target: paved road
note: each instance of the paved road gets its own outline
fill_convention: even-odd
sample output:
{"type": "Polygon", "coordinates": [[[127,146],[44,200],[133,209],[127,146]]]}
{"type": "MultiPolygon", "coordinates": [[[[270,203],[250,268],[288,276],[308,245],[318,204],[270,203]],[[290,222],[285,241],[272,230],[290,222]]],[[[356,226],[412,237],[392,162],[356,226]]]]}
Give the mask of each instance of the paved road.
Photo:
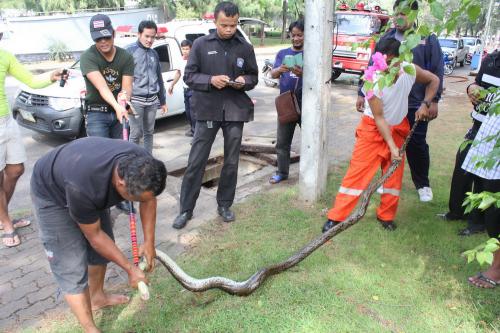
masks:
{"type": "MultiPolygon", "coordinates": [[[[61,311],[65,306],[53,281],[37,235],[37,227],[35,221],[32,226],[20,230],[23,245],[10,249],[0,248],[0,329],[8,331],[34,325],[51,311],[61,311]]],[[[178,231],[172,228],[171,224],[178,210],[178,198],[181,179],[176,177],[169,177],[166,191],[159,198],[159,204],[157,230],[157,246],[170,255],[176,255],[183,250],[186,245],[196,240],[198,228],[204,223],[216,219],[215,189],[203,188],[193,218],[185,229],[178,231]]],[[[342,76],[339,82],[332,85],[331,94],[333,105],[332,110],[329,114],[329,165],[348,160],[354,139],[353,130],[359,119],[359,114],[354,111],[355,89],[350,83],[357,81],[354,76],[342,76]]],[[[187,127],[184,116],[176,116],[158,121],[155,133],[154,155],[165,162],[169,171],[186,165],[190,146],[190,138],[183,135],[187,127]]],[[[26,174],[21,178],[11,203],[10,210],[14,216],[25,216],[32,217],[28,186],[33,163],[48,150],[66,142],[60,139],[52,138],[23,129],[24,141],[30,159],[26,164],[26,174]]],[[[252,98],[256,100],[255,121],[245,125],[245,135],[268,137],[275,137],[276,117],[274,106],[274,98],[278,93],[277,89],[269,88],[260,83],[251,93],[252,98]]],[[[267,179],[274,169],[269,165],[240,176],[238,186],[236,202],[241,201],[257,191],[264,191],[270,188],[267,179]]],[[[115,229],[117,245],[124,250],[129,249],[128,221],[126,216],[114,213],[116,220],[115,229]]],[[[111,264],[106,281],[108,289],[126,288],[126,275],[111,264]]],[[[222,138],[219,134],[212,150],[212,156],[222,153],[222,138]]],[[[298,153],[300,145],[300,129],[297,130],[292,147],[298,153]]],[[[297,181],[298,164],[292,165],[290,182],[297,181]]],[[[463,87],[448,90],[450,94],[461,94],[463,87]]],[[[260,64],[264,58],[273,56],[260,53],[258,57],[260,64]]],[[[464,69],[455,74],[464,74],[464,69]]],[[[12,94],[15,89],[11,88],[8,90],[12,94]]]]}

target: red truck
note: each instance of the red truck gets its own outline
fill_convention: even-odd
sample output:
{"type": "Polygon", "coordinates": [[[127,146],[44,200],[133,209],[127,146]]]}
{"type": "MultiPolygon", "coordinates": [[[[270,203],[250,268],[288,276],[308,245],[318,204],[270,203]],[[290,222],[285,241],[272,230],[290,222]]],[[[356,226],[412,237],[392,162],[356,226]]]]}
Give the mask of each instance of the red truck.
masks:
{"type": "Polygon", "coordinates": [[[360,44],[366,41],[375,35],[380,34],[384,27],[388,24],[390,17],[387,13],[378,6],[370,7],[359,2],[354,8],[350,8],[344,1],[336,10],[336,24],[334,28],[333,35],[332,77],[332,81],[336,79],[343,73],[352,73],[362,75],[367,66],[371,56],[375,47],[375,43],[372,39],[368,48],[359,47],[353,51],[352,46],[355,42],[360,44]]]}

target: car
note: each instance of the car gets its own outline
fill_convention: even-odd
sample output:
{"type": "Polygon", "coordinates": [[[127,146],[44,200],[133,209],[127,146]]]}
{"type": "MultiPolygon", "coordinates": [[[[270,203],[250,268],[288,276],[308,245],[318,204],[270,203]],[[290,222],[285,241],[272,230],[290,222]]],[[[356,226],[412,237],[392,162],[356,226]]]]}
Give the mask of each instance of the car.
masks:
{"type": "Polygon", "coordinates": [[[465,36],[461,38],[464,40],[464,45],[469,47],[469,51],[467,55],[466,62],[466,63],[470,63],[473,55],[475,53],[480,51],[480,49],[482,42],[480,38],[476,37],[471,37],[465,36]]]}
{"type": "MultiPolygon", "coordinates": [[[[214,17],[212,13],[208,13],[204,15],[202,20],[173,20],[166,23],[158,24],[158,31],[163,32],[165,36],[175,37],[180,42],[183,40],[189,40],[192,42],[197,38],[208,34],[216,30],[216,27],[214,23],[214,17]]],[[[237,27],[237,34],[241,35],[247,42],[251,44],[251,41],[239,24],[237,27]]],[[[240,18],[240,24],[243,24],[251,19],[240,18]]]]}
{"type": "Polygon", "coordinates": [[[464,45],[464,41],[462,38],[446,37],[439,37],[439,42],[443,53],[448,54],[449,57],[454,60],[455,64],[459,63],[463,67],[466,60],[467,55],[469,52],[469,47],[464,45]]]}
{"type": "MultiPolygon", "coordinates": [[[[43,89],[32,89],[22,84],[15,99],[13,110],[13,116],[21,126],[41,133],[63,137],[70,139],[85,136],[85,123],[82,115],[83,95],[85,91],[85,83],[79,67],[80,63],[76,61],[69,69],[70,76],[64,87],[60,87],[59,81],[43,89]]],[[[163,80],[167,88],[178,70],[183,71],[186,62],[182,57],[179,42],[170,36],[155,40],[152,47],[158,52],[162,69],[163,80]]],[[[169,110],[167,114],[162,114],[160,108],[157,112],[156,118],[162,118],[184,113],[184,94],[182,84],[176,84],[172,95],[166,94],[166,102],[169,110]]],[[[136,37],[116,38],[116,45],[126,46],[136,41],[136,37]]]]}

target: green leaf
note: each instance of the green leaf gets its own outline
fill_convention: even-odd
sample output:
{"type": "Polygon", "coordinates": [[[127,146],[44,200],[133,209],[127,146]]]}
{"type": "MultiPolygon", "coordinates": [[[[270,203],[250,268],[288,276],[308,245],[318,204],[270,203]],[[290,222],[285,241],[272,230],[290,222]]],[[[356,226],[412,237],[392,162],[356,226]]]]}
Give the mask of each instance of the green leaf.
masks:
{"type": "Polygon", "coordinates": [[[416,71],[414,66],[412,65],[407,65],[403,67],[404,71],[408,74],[414,76],[416,75],[416,71]]]}
{"type": "Polygon", "coordinates": [[[419,34],[415,33],[413,34],[409,34],[406,39],[405,43],[408,49],[410,50],[416,47],[421,41],[421,37],[419,34]]]}
{"type": "Polygon", "coordinates": [[[500,246],[500,241],[496,238],[491,238],[485,243],[490,244],[495,244],[500,246]]]}
{"type": "Polygon", "coordinates": [[[485,196],[478,207],[478,209],[483,210],[487,209],[488,208],[496,202],[496,200],[495,198],[490,196],[485,196]]]}
{"type": "Polygon", "coordinates": [[[491,265],[493,261],[493,253],[489,252],[479,252],[477,255],[477,259],[480,264],[482,265],[485,263],[489,263],[487,264],[491,265]]]}
{"type": "Polygon", "coordinates": [[[429,27],[426,25],[421,25],[420,27],[419,25],[418,31],[417,29],[418,33],[419,34],[423,36],[427,36],[430,35],[431,31],[429,27]]]}
{"type": "Polygon", "coordinates": [[[482,265],[486,262],[488,258],[487,253],[483,252],[478,252],[476,257],[478,262],[479,262],[480,265],[482,265]]]}
{"type": "Polygon", "coordinates": [[[500,247],[499,245],[490,243],[487,243],[484,249],[485,252],[488,252],[493,253],[497,251],[500,247]]]}
{"type": "Polygon", "coordinates": [[[472,5],[467,8],[467,13],[469,20],[469,21],[473,22],[476,21],[479,16],[481,12],[481,6],[476,4],[474,5],[472,5]]]}
{"type": "Polygon", "coordinates": [[[442,21],[444,17],[444,7],[439,1],[435,1],[431,3],[430,2],[430,7],[432,15],[439,20],[442,21]]]}

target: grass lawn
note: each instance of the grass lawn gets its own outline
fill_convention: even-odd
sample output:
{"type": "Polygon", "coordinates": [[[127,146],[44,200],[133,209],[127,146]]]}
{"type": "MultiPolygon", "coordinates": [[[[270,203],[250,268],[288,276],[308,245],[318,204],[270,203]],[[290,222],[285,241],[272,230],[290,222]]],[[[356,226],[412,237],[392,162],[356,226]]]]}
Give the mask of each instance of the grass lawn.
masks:
{"type": "MultiPolygon", "coordinates": [[[[397,220],[399,228],[394,232],[384,231],[376,222],[374,212],[377,196],[362,221],[335,238],[293,269],[272,278],[250,297],[235,297],[216,290],[196,295],[185,290],[160,266],[152,277],[152,300],[144,304],[136,296],[131,304],[102,312],[97,317],[98,324],[104,332],[498,332],[500,328],[500,290],[479,290],[467,284],[466,278],[481,269],[477,264],[466,265],[460,253],[485,240],[486,234],[463,239],[455,235],[464,223],[446,223],[435,219],[435,214],[446,210],[450,178],[456,149],[470,122],[465,115],[468,108],[464,105],[463,109],[451,108],[432,124],[430,134],[432,161],[431,175],[435,197],[432,203],[420,203],[407,172],[397,220]]],[[[329,179],[328,194],[314,206],[304,206],[298,199],[297,186],[277,186],[236,207],[238,222],[230,224],[210,223],[201,233],[202,239],[177,260],[187,272],[196,277],[221,275],[234,279],[244,280],[262,266],[280,261],[318,235],[325,218],[322,209],[329,207],[346,166],[333,169],[329,179]]],[[[74,332],[78,329],[73,317],[64,321],[52,322],[36,332],[74,332]]]]}
{"type": "Polygon", "coordinates": [[[261,41],[260,37],[251,36],[250,39],[254,47],[266,47],[279,46],[281,45],[285,48],[290,46],[290,40],[285,40],[284,44],[281,42],[281,38],[264,38],[264,44],[265,45],[261,46],[261,41]]]}

